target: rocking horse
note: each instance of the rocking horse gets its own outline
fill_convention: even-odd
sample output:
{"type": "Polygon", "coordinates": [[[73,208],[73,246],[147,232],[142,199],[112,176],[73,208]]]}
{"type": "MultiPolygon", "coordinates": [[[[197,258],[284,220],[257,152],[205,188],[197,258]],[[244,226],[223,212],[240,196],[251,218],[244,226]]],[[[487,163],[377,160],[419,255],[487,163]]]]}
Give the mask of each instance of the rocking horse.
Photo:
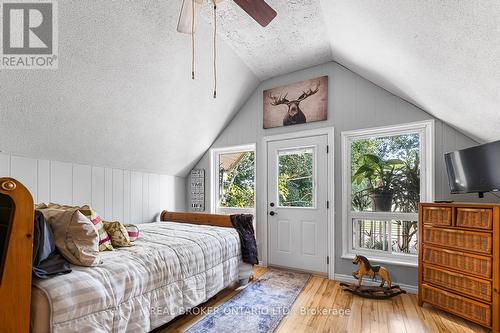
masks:
{"type": "Polygon", "coordinates": [[[373,266],[366,257],[357,254],[352,263],[358,265],[358,270],[352,273],[353,277],[358,280],[357,285],[353,284],[341,283],[340,286],[345,287],[343,290],[366,298],[383,299],[387,299],[406,292],[397,285],[392,286],[392,283],[389,272],[386,268],[379,266],[373,266]],[[379,276],[381,280],[380,286],[362,286],[363,278],[365,276],[369,276],[374,280],[379,276]],[[387,287],[383,286],[387,283],[387,287]]]}

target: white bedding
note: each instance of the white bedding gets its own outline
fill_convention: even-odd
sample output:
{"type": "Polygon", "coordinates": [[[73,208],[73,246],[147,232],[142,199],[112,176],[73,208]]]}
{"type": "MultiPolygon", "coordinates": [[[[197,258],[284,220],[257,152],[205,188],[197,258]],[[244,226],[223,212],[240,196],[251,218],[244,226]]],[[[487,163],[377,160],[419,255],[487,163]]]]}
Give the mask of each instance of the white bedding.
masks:
{"type": "MultiPolygon", "coordinates": [[[[40,289],[33,293],[32,303],[36,305],[45,300],[38,299],[45,294],[50,307],[49,326],[34,322],[34,333],[50,330],[54,332],[147,332],[168,322],[188,309],[204,302],[226,287],[244,277],[239,277],[241,261],[240,241],[236,229],[166,222],[158,222],[139,225],[140,235],[134,247],[120,248],[111,252],[102,252],[103,265],[93,268],[72,266],[73,272],[46,280],[33,280],[33,288],[40,289]]],[[[36,321],[37,313],[33,313],[32,318],[36,321]]],[[[35,305],[32,310],[41,312],[35,305]]]]}

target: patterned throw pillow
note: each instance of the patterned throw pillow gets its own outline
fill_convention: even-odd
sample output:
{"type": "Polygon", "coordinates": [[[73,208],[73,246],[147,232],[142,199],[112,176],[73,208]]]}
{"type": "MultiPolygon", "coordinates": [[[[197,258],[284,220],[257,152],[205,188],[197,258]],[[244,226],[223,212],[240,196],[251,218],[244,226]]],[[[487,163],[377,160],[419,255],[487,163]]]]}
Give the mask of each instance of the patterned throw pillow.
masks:
{"type": "Polygon", "coordinates": [[[40,210],[47,220],[52,230],[54,237],[55,245],[64,258],[73,264],[83,266],[95,266],[101,263],[99,256],[99,238],[97,230],[92,222],[76,208],[71,209],[60,209],[46,208],[40,210]]]}
{"type": "Polygon", "coordinates": [[[103,221],[104,227],[106,231],[110,237],[113,247],[126,247],[134,245],[130,240],[127,230],[123,224],[117,221],[111,222],[103,221]]]}
{"type": "Polygon", "coordinates": [[[91,208],[91,207],[87,205],[80,207],[79,211],[89,219],[93,223],[97,230],[99,235],[99,251],[104,251],[108,250],[112,251],[113,249],[112,243],[108,234],[105,229],[101,218],[96,211],[91,208]]]}
{"type": "Polygon", "coordinates": [[[124,225],[127,231],[131,242],[133,242],[138,239],[139,235],[139,230],[137,226],[132,224],[128,224],[124,225]]]}

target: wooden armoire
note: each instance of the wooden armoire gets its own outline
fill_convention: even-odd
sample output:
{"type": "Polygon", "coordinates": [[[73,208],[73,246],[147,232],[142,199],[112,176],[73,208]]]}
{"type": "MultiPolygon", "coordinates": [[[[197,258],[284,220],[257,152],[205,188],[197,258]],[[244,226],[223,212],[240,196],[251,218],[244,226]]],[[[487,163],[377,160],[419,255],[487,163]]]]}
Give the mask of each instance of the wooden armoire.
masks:
{"type": "Polygon", "coordinates": [[[419,290],[418,299],[421,306],[426,303],[489,328],[495,333],[500,333],[500,205],[490,204],[446,203],[422,203],[419,208],[419,290]]]}

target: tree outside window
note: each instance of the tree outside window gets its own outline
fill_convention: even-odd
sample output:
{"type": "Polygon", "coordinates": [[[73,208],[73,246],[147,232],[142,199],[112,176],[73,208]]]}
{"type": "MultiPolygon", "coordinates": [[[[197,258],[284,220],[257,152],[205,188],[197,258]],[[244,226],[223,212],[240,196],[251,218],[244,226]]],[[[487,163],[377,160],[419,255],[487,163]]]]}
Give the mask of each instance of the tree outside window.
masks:
{"type": "Polygon", "coordinates": [[[218,203],[219,207],[230,208],[253,208],[255,199],[255,152],[238,152],[236,153],[220,154],[218,163],[219,179],[219,199],[218,203]]]}

